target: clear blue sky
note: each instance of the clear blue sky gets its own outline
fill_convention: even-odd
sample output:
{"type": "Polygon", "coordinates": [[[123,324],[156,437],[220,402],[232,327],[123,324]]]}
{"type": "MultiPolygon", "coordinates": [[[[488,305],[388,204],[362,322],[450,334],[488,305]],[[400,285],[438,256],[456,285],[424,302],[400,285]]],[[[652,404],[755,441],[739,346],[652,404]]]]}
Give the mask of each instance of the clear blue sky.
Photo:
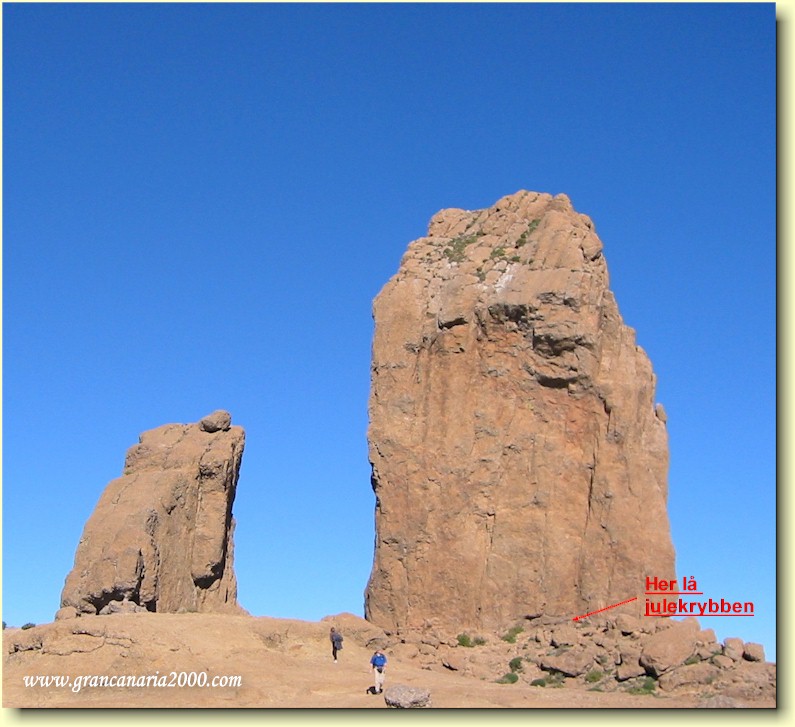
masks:
{"type": "Polygon", "coordinates": [[[168,422],[194,422],[215,408],[227,408],[248,433],[237,499],[236,562],[240,601],[252,614],[313,619],[344,610],[360,614],[372,559],[374,506],[366,442],[373,299],[435,212],[445,207],[482,208],[519,189],[568,194],[577,210],[592,216],[603,243],[619,308],[653,362],[669,419],[671,520],[679,575],[694,575],[706,596],[755,602],[755,618],[700,619],[719,634],[764,643],[769,658],[775,657],[776,426],[775,5],[636,5],[7,5],[3,5],[3,619],[10,624],[51,621],[85,520],[141,432],[168,422]]]}

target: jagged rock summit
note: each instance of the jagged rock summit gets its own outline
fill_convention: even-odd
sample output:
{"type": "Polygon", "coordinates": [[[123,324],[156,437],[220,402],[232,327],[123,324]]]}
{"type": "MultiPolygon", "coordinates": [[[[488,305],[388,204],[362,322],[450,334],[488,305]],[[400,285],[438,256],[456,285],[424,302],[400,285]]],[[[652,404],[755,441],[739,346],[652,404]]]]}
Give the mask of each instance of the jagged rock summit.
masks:
{"type": "Polygon", "coordinates": [[[59,616],[144,610],[170,613],[182,611],[242,613],[237,603],[237,585],[233,567],[233,505],[245,440],[244,429],[231,425],[230,413],[218,410],[192,425],[170,424],[142,433],[138,444],[128,449],[123,476],[109,483],[86,524],[76,552],[74,567],[65,580],[59,616]]]}
{"type": "Polygon", "coordinates": [[[674,579],[674,555],[667,513],[668,448],[664,409],[655,402],[655,378],[647,354],[636,345],[634,331],[623,323],[609,285],[602,245],[589,218],[575,211],[567,197],[520,191],[483,210],[447,209],[433,216],[427,235],[410,244],[398,271],[375,299],[369,442],[376,507],[375,560],[365,596],[365,616],[378,626],[397,631],[432,627],[457,633],[465,628],[500,629],[528,616],[547,614],[572,617],[641,595],[622,610],[639,613],[646,576],[674,579]]]}

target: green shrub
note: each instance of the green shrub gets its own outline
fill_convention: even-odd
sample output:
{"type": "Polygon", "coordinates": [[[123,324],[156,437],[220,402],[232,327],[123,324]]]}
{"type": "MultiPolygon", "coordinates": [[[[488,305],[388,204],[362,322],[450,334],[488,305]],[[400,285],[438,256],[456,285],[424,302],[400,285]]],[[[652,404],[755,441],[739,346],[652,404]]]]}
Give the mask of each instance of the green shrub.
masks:
{"type": "Polygon", "coordinates": [[[471,647],[484,645],[487,642],[481,637],[477,637],[473,639],[466,633],[462,633],[457,636],[457,641],[459,646],[466,647],[471,647]]]}
{"type": "Polygon", "coordinates": [[[5,621],[3,621],[2,624],[2,628],[4,631],[7,627],[7,625],[5,621]]]}
{"type": "Polygon", "coordinates": [[[502,640],[512,644],[516,642],[516,638],[518,634],[522,633],[524,630],[521,625],[517,625],[508,630],[501,638],[502,640]]]}
{"type": "Polygon", "coordinates": [[[692,655],[684,661],[684,665],[691,665],[699,663],[702,660],[696,655],[692,655]]]}
{"type": "Polygon", "coordinates": [[[599,681],[603,677],[603,673],[599,670],[595,669],[588,672],[585,676],[585,681],[592,684],[599,681]]]}
{"type": "Polygon", "coordinates": [[[517,674],[513,672],[506,673],[502,678],[495,681],[501,684],[508,684],[508,683],[512,684],[517,682],[519,678],[517,674]]]}
{"type": "Polygon", "coordinates": [[[486,643],[486,639],[481,636],[476,636],[474,639],[469,636],[469,634],[459,634],[456,637],[459,646],[465,646],[469,648],[476,646],[482,646],[486,643]]]}
{"type": "Polygon", "coordinates": [[[509,667],[511,672],[518,672],[522,671],[522,657],[514,657],[509,663],[509,667]]]}
{"type": "Polygon", "coordinates": [[[445,256],[452,262],[463,262],[466,257],[465,252],[465,248],[476,241],[478,237],[477,233],[469,235],[461,235],[453,239],[444,251],[445,256]]]}
{"type": "Polygon", "coordinates": [[[546,679],[542,678],[533,679],[530,683],[531,686],[542,687],[546,687],[546,683],[547,685],[546,679]]]}
{"type": "Polygon", "coordinates": [[[528,226],[527,230],[521,234],[516,244],[516,247],[520,247],[524,245],[528,242],[528,235],[532,233],[537,227],[540,222],[540,219],[534,219],[528,226]]]}
{"type": "Polygon", "coordinates": [[[653,694],[656,688],[656,682],[653,677],[647,676],[641,684],[637,684],[629,689],[628,693],[635,695],[648,695],[653,694]]]}
{"type": "Polygon", "coordinates": [[[21,629],[25,630],[28,629],[35,627],[37,625],[34,623],[29,622],[21,626],[21,629]]]}
{"type": "Polygon", "coordinates": [[[505,258],[505,248],[500,246],[492,250],[490,257],[492,259],[501,258],[505,258]]]}

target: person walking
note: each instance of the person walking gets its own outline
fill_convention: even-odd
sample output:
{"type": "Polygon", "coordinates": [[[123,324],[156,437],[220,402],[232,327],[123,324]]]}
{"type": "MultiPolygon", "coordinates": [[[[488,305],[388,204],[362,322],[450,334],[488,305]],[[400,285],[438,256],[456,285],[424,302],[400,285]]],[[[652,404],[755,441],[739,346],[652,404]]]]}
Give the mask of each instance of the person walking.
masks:
{"type": "Polygon", "coordinates": [[[343,648],[342,641],[343,643],[343,638],[342,634],[335,629],[335,627],[331,627],[329,636],[332,646],[332,655],[334,663],[337,663],[337,652],[343,648]]]}
{"type": "Polygon", "coordinates": [[[374,680],[374,695],[382,692],[385,679],[385,673],[387,658],[381,650],[376,650],[373,655],[370,661],[373,668],[374,680]]]}

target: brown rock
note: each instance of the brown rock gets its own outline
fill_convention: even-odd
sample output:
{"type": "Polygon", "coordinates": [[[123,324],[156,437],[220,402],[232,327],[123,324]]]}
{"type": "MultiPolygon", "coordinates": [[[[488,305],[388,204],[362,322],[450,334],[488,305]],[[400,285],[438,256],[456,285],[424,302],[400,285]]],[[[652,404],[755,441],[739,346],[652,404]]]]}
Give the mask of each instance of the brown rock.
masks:
{"type": "Polygon", "coordinates": [[[620,648],[620,662],[617,667],[616,672],[616,676],[619,681],[622,681],[645,674],[646,670],[640,663],[640,648],[634,645],[631,647],[624,643],[620,648]]]}
{"type": "Polygon", "coordinates": [[[724,639],[723,654],[736,661],[742,660],[745,645],[742,639],[734,637],[724,639]]]}
{"type": "Polygon", "coordinates": [[[717,638],[713,629],[706,629],[702,630],[698,636],[698,641],[699,645],[717,645],[717,638]]]}
{"type": "Polygon", "coordinates": [[[674,622],[672,626],[664,631],[660,631],[643,639],[640,660],[640,664],[645,667],[648,673],[657,676],[673,668],[682,664],[695,653],[697,647],[696,643],[699,631],[698,623],[694,618],[679,622],[674,622]]]}
{"type": "Polygon", "coordinates": [[[636,658],[634,661],[629,661],[623,662],[616,667],[616,677],[618,681],[625,681],[632,678],[640,676],[646,673],[646,671],[643,666],[641,666],[636,658]]]}
{"type": "Polygon", "coordinates": [[[696,654],[701,660],[708,660],[715,655],[722,653],[722,648],[718,641],[713,629],[705,629],[698,635],[696,654]]]}
{"type": "Polygon", "coordinates": [[[228,431],[231,426],[231,415],[227,412],[223,410],[217,410],[201,420],[199,425],[201,430],[208,433],[214,433],[220,431],[228,431]]]}
{"type": "Polygon", "coordinates": [[[543,669],[549,671],[557,671],[571,677],[575,677],[585,673],[594,666],[595,660],[595,653],[593,648],[585,647],[578,647],[566,651],[558,655],[545,656],[539,659],[539,666],[543,669]]]}
{"type": "Polygon", "coordinates": [[[682,666],[666,673],[661,676],[659,680],[659,685],[662,690],[670,691],[685,686],[709,684],[713,682],[719,672],[718,668],[706,662],[702,662],[695,664],[682,666]]]}
{"type": "Polygon", "coordinates": [[[729,669],[735,664],[734,660],[726,656],[721,654],[717,654],[711,658],[712,663],[722,669],[729,669]]]}
{"type": "Polygon", "coordinates": [[[550,640],[553,647],[567,646],[572,646],[580,642],[579,634],[575,628],[571,626],[561,626],[552,630],[550,640]]]}
{"type": "Polygon", "coordinates": [[[164,612],[193,611],[240,611],[236,600],[237,586],[233,566],[233,520],[232,509],[244,445],[244,433],[241,427],[223,426],[229,414],[219,411],[195,425],[166,425],[142,434],[139,443],[128,450],[123,476],[109,483],[84,529],[76,554],[74,568],[67,576],[60,603],[87,614],[141,610],[164,612]]]}
{"type": "Polygon", "coordinates": [[[764,662],[765,658],[764,647],[760,644],[748,642],[744,645],[743,658],[749,661],[758,662],[764,662]]]}
{"type": "MultiPolygon", "coordinates": [[[[369,439],[376,507],[376,548],[365,608],[367,619],[391,631],[416,627],[431,616],[448,628],[501,630],[529,614],[554,614],[566,619],[627,599],[649,575],[674,579],[674,556],[666,510],[668,457],[666,425],[655,411],[655,378],[647,356],[636,344],[633,330],[624,325],[610,289],[601,243],[588,219],[574,211],[566,196],[518,192],[480,211],[446,210],[432,218],[428,235],[410,244],[399,269],[375,300],[369,439]]],[[[643,605],[640,600],[622,609],[638,614],[643,605]]]]}
{"type": "Polygon", "coordinates": [[[80,615],[78,611],[74,607],[68,606],[59,609],[55,614],[54,618],[56,621],[61,620],[65,620],[75,618],[80,615]]]}
{"type": "Polygon", "coordinates": [[[388,708],[429,708],[432,706],[431,695],[428,690],[399,684],[386,689],[384,693],[384,700],[388,708]]]}
{"type": "Polygon", "coordinates": [[[439,652],[440,661],[443,666],[453,671],[463,671],[466,665],[466,660],[460,652],[462,650],[443,646],[445,647],[440,647],[439,652]]]}
{"type": "Polygon", "coordinates": [[[148,609],[132,601],[125,599],[111,601],[107,604],[99,611],[99,615],[108,615],[118,613],[129,613],[146,612],[148,609]]]}
{"type": "Polygon", "coordinates": [[[627,635],[640,632],[641,630],[641,621],[640,619],[629,614],[619,614],[615,620],[616,627],[622,634],[627,635]]]}

